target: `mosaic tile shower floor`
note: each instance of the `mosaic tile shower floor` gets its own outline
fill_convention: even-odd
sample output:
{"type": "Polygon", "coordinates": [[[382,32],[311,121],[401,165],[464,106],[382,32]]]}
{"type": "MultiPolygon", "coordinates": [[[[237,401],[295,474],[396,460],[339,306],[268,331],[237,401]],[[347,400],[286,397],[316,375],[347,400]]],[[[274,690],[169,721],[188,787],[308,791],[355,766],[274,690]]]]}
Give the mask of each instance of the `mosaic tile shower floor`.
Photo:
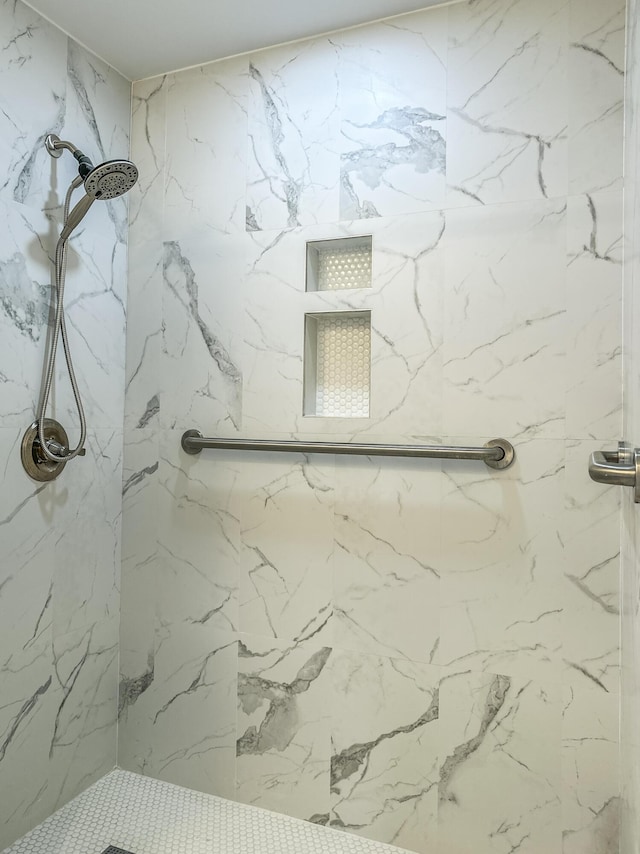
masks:
{"type": "Polygon", "coordinates": [[[136,854],[392,854],[400,849],[263,810],[190,790],[125,771],[116,770],[106,776],[7,849],[4,854],[101,854],[110,844],[136,854]]]}

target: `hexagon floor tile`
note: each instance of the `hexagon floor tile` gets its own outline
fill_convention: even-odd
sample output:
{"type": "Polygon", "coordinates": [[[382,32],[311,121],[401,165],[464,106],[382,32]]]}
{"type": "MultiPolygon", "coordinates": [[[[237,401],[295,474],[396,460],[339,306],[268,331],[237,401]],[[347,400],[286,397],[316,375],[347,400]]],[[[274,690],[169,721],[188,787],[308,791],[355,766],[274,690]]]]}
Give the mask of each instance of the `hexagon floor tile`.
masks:
{"type": "Polygon", "coordinates": [[[114,770],[7,849],[2,854],[102,854],[110,845],[137,854],[387,854],[400,853],[400,849],[320,826],[120,770],[114,770]]]}

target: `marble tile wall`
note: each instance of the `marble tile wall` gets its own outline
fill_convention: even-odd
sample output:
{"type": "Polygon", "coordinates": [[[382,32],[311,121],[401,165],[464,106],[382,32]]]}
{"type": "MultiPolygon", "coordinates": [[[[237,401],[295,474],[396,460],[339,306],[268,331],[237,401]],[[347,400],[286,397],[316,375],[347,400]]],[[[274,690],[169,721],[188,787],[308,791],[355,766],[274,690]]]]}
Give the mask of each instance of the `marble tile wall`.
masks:
{"type": "MultiPolygon", "coordinates": [[[[638,61],[640,46],[640,9],[636,0],[631,0],[628,7],[625,145],[625,193],[624,232],[625,236],[623,357],[624,365],[624,437],[635,445],[640,444],[640,396],[640,344],[637,331],[640,318],[640,243],[638,237],[638,227],[640,223],[640,161],[638,155],[640,143],[640,68],[638,61]]],[[[621,849],[624,854],[633,854],[640,850],[640,733],[637,728],[640,711],[640,581],[639,565],[640,531],[638,527],[638,509],[629,490],[623,490],[622,539],[621,641],[622,645],[621,694],[621,769],[623,804],[621,831],[621,849]]]]}
{"type": "Polygon", "coordinates": [[[625,5],[617,0],[467,0],[380,23],[144,81],[134,86],[132,139],[142,179],[132,195],[126,380],[119,762],[131,770],[343,829],[425,854],[552,854],[612,854],[618,846],[619,492],[588,481],[587,454],[618,441],[621,429],[622,128],[625,5]],[[304,313],[341,310],[372,311],[372,408],[368,419],[302,417],[304,313]],[[504,473],[465,463],[210,452],[190,458],[179,447],[186,428],[227,436],[473,443],[504,435],[516,445],[518,461],[504,473]],[[305,293],[305,241],[365,234],[373,235],[372,289],[305,293]]]}
{"type": "MultiPolygon", "coordinates": [[[[89,425],[86,457],[70,464],[58,481],[47,485],[31,481],[23,471],[19,456],[22,434],[34,417],[41,374],[51,286],[51,260],[60,223],[62,199],[75,170],[70,155],[54,161],[44,150],[44,135],[51,131],[71,139],[96,160],[126,155],[129,149],[130,84],[21,2],[0,2],[0,320],[0,648],[0,850],[116,765],[122,447],[123,437],[127,211],[125,202],[95,205],[71,242],[66,295],[69,334],[89,425]]],[[[77,436],[77,417],[68,383],[60,374],[54,384],[52,412],[77,436]]]]}

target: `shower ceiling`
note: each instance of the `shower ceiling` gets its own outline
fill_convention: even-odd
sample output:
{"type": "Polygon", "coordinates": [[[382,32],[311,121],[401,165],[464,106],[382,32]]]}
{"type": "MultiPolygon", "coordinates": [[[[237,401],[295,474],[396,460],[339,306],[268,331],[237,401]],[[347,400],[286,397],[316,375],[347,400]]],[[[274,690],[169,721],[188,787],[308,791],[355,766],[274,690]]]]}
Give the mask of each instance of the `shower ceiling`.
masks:
{"type": "Polygon", "coordinates": [[[152,0],[64,0],[30,0],[29,5],[71,35],[130,79],[135,80],[248,51],[257,49],[435,5],[443,0],[323,0],[319,4],[306,0],[152,0]]]}

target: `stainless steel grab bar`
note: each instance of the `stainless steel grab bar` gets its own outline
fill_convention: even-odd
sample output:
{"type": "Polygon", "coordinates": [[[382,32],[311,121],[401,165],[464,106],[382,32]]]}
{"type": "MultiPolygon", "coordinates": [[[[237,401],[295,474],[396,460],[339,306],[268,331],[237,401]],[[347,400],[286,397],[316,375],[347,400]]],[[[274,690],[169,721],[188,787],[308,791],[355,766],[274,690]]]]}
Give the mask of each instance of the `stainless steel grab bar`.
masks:
{"type": "Polygon", "coordinates": [[[633,449],[625,443],[620,443],[617,451],[596,451],[591,454],[589,466],[589,474],[592,480],[609,485],[619,485],[634,488],[634,503],[640,503],[640,448],[633,449]]]}
{"type": "Polygon", "coordinates": [[[335,454],[446,459],[471,460],[481,460],[492,469],[507,469],[515,460],[515,451],[511,443],[504,439],[495,439],[488,442],[483,446],[426,446],[341,443],[213,438],[205,438],[198,430],[187,430],[182,437],[181,444],[184,451],[189,454],[198,454],[204,449],[221,449],[250,451],[335,454]]]}

